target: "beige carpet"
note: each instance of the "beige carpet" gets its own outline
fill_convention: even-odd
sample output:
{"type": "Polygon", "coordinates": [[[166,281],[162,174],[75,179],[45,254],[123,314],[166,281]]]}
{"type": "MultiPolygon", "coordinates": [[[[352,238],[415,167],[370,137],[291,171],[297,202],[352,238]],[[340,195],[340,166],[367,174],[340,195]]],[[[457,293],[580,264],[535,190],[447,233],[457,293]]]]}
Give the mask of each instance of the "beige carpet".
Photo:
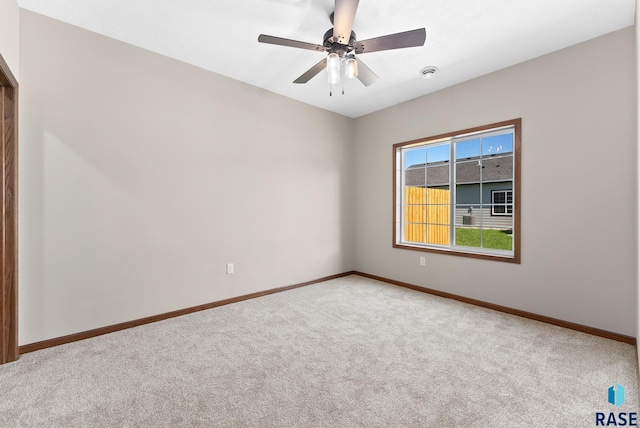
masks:
{"type": "Polygon", "coordinates": [[[632,346],[353,276],[334,280],[25,355],[16,362],[0,367],[0,427],[353,427],[595,427],[595,412],[637,412],[637,377],[632,346]],[[615,383],[625,386],[627,402],[618,408],[607,402],[607,388],[615,383]]]}

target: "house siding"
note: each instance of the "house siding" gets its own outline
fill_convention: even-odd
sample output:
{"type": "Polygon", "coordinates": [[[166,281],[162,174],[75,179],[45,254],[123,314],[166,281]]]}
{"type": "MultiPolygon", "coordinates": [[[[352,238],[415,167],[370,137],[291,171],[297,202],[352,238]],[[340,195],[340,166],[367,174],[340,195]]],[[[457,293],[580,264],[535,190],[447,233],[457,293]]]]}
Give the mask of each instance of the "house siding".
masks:
{"type": "MultiPolygon", "coordinates": [[[[479,227],[495,229],[511,229],[513,226],[513,216],[491,216],[491,208],[484,208],[482,209],[474,209],[473,214],[475,221],[473,227],[479,227]]],[[[464,225],[463,216],[468,215],[468,208],[456,208],[455,217],[455,223],[457,227],[463,226],[464,228],[470,225],[464,225]]]]}
{"type": "Polygon", "coordinates": [[[504,181],[502,182],[497,182],[483,183],[482,188],[482,199],[480,199],[480,191],[479,184],[472,184],[458,185],[456,188],[456,199],[458,204],[474,204],[478,205],[483,204],[491,204],[492,199],[491,198],[492,191],[499,190],[512,190],[512,181],[504,181]]]}
{"type": "MultiPolygon", "coordinates": [[[[491,204],[491,192],[495,190],[512,190],[512,181],[502,182],[483,183],[482,188],[482,203],[486,205],[481,206],[480,193],[480,184],[458,185],[456,191],[456,197],[459,205],[474,204],[472,212],[475,219],[475,226],[481,226],[491,228],[509,229],[513,227],[513,216],[499,216],[491,215],[491,206],[486,204],[491,204]]],[[[469,215],[469,206],[457,207],[455,213],[455,225],[463,225],[463,216],[469,215]]]]}

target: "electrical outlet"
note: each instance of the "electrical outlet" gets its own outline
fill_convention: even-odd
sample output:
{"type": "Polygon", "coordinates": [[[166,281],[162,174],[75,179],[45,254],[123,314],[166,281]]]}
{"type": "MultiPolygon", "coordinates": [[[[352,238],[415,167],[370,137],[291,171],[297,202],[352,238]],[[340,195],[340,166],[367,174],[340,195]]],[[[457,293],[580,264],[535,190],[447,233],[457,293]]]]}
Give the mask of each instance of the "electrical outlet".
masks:
{"type": "Polygon", "coordinates": [[[420,266],[426,266],[426,257],[422,256],[421,255],[419,260],[420,266]]]}
{"type": "Polygon", "coordinates": [[[227,263],[226,268],[226,273],[229,274],[233,274],[235,270],[234,265],[234,263],[227,263]]]}

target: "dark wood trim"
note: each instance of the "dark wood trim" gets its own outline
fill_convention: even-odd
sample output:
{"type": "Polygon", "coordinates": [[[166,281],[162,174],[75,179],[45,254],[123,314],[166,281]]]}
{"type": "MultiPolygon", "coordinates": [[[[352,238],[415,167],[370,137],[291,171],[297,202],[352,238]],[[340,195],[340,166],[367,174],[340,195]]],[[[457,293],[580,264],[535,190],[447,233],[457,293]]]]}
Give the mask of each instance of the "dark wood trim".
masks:
{"type": "Polygon", "coordinates": [[[393,145],[394,149],[410,145],[418,144],[427,141],[444,140],[453,137],[467,134],[476,133],[492,129],[497,128],[515,125],[516,123],[520,123],[521,119],[519,118],[494,123],[465,129],[436,135],[424,138],[421,138],[399,143],[393,145]]]}
{"type": "MultiPolygon", "coordinates": [[[[442,254],[446,254],[468,258],[504,262],[516,264],[520,264],[520,261],[516,258],[516,254],[520,253],[514,249],[514,257],[505,257],[487,254],[472,253],[447,249],[428,248],[401,244],[396,244],[394,241],[393,248],[415,251],[442,254]]],[[[514,246],[515,244],[515,238],[514,240],[514,246]]]]}
{"type": "Polygon", "coordinates": [[[450,293],[411,284],[361,272],[356,271],[354,274],[364,277],[434,295],[459,301],[465,303],[474,305],[525,318],[550,324],[569,329],[613,340],[633,345],[637,347],[636,338],[583,325],[562,320],[500,305],[465,297],[450,293]]]}
{"type": "Polygon", "coordinates": [[[461,296],[382,277],[357,271],[350,271],[301,283],[267,290],[174,311],[104,327],[20,346],[19,349],[21,354],[27,353],[123,330],[192,313],[285,291],[352,275],[357,275],[394,285],[442,297],[456,300],[465,303],[558,326],[633,345],[638,355],[636,338],[536,314],[461,296]]]}
{"type": "Polygon", "coordinates": [[[354,271],[349,271],[297,284],[271,289],[200,305],[152,316],[86,331],[51,339],[20,346],[19,349],[21,354],[37,351],[47,348],[82,340],[135,327],[180,316],[213,308],[243,301],[306,286],[354,274],[354,271]]]}
{"type": "Polygon", "coordinates": [[[0,53],[0,86],[5,87],[16,88],[18,87],[18,83],[16,79],[12,73],[8,65],[0,53]]]}
{"type": "Polygon", "coordinates": [[[392,154],[391,158],[392,162],[392,177],[391,181],[392,185],[392,202],[391,206],[392,212],[392,231],[391,235],[392,243],[392,247],[395,248],[397,240],[397,211],[396,207],[398,195],[397,194],[397,182],[396,175],[397,156],[396,156],[398,145],[394,144],[392,147],[392,154]]]}
{"type": "Polygon", "coordinates": [[[0,54],[0,132],[2,176],[2,203],[0,251],[1,272],[0,293],[0,364],[8,363],[17,359],[19,355],[18,338],[18,245],[17,238],[18,228],[17,203],[18,178],[17,173],[18,125],[18,83],[0,54]]]}
{"type": "MultiPolygon", "coordinates": [[[[640,385],[640,363],[639,359],[638,346],[637,340],[636,338],[635,348],[635,352],[636,362],[635,360],[636,366],[636,370],[638,381],[638,385],[640,385]]],[[[640,398],[640,389],[638,392],[638,398],[640,398]]]]}
{"type": "Polygon", "coordinates": [[[392,148],[393,174],[392,182],[393,187],[392,244],[393,248],[459,256],[464,257],[521,264],[521,230],[520,226],[521,212],[521,182],[521,118],[510,120],[476,127],[395,144],[392,148]],[[514,126],[514,208],[513,227],[514,231],[513,244],[513,257],[508,257],[486,254],[472,253],[450,249],[428,248],[397,243],[396,228],[397,218],[396,207],[397,193],[396,170],[396,153],[399,148],[420,143],[445,139],[460,135],[469,134],[507,126],[514,126]]]}

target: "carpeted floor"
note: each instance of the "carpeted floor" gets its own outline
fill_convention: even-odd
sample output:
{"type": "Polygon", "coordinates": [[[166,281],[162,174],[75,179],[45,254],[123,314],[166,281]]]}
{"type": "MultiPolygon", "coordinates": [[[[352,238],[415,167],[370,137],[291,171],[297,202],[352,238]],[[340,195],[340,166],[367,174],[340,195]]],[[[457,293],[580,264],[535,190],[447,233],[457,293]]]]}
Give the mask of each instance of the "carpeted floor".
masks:
{"type": "Polygon", "coordinates": [[[453,301],[359,277],[350,276],[24,355],[18,361],[0,367],[0,427],[353,427],[595,427],[595,412],[637,412],[637,375],[633,346],[453,301]],[[626,387],[626,403],[617,408],[607,402],[607,388],[616,383],[626,387]]]}

